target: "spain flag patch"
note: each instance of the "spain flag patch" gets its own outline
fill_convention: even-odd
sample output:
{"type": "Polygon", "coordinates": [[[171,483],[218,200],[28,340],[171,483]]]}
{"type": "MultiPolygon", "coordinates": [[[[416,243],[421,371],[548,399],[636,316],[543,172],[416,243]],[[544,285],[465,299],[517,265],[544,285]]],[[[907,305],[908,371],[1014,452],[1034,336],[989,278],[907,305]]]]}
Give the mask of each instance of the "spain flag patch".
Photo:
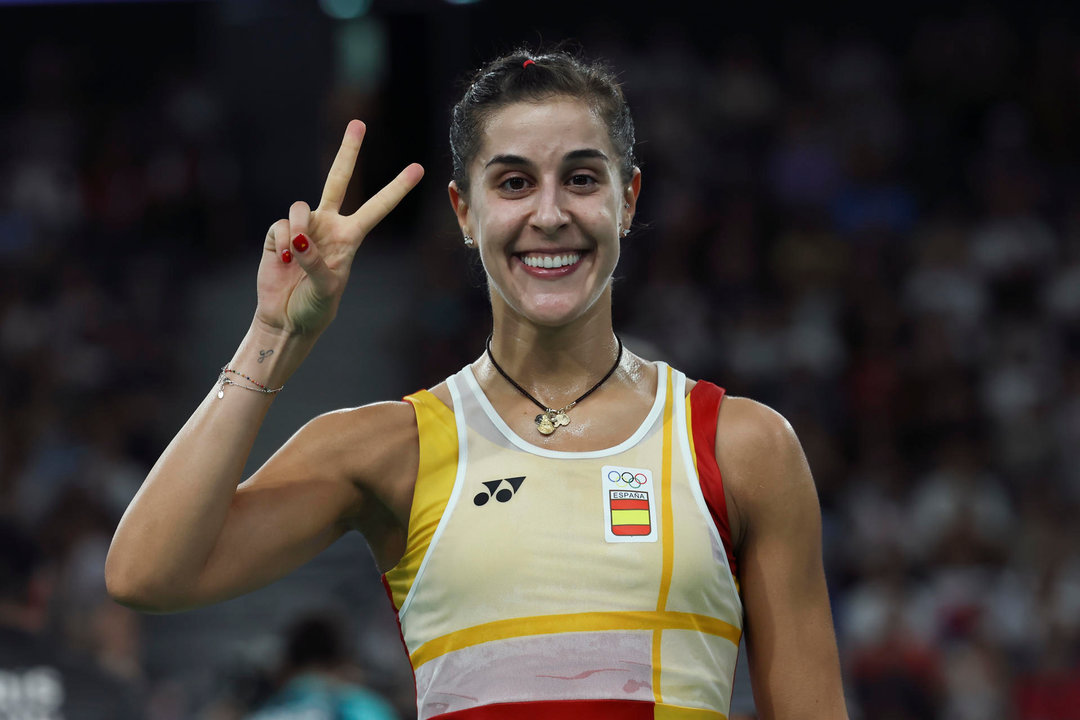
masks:
{"type": "Polygon", "coordinates": [[[656,522],[656,490],[651,471],[647,469],[606,466],[602,468],[605,515],[605,534],[607,542],[656,542],[658,537],[656,522]]]}

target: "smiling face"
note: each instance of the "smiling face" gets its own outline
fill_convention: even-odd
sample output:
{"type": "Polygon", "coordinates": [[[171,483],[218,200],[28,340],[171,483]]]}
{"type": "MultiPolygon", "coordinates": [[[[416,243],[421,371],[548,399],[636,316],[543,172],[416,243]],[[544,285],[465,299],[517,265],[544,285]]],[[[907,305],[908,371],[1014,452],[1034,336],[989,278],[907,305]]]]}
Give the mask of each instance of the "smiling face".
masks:
{"type": "Polygon", "coordinates": [[[624,185],[605,123],[583,102],[559,96],[542,102],[516,102],[495,112],[488,118],[482,143],[469,168],[470,189],[466,198],[452,182],[449,193],[462,230],[477,241],[489,282],[494,313],[507,310],[534,324],[553,327],[571,323],[594,309],[607,288],[618,259],[621,229],[629,227],[640,185],[640,173],[635,169],[632,180],[624,185]]]}

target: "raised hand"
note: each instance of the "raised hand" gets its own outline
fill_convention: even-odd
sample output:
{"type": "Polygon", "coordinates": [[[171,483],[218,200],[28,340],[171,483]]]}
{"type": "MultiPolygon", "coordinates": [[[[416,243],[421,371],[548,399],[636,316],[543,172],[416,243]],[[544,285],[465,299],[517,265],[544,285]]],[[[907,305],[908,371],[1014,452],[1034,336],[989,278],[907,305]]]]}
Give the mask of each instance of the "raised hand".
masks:
{"type": "Polygon", "coordinates": [[[316,336],[333,320],[344,289],[354,255],[366,236],[404,197],[422,178],[424,169],[414,162],[351,215],[341,215],[340,210],[367,127],[357,119],[348,125],[340,148],[328,174],[319,205],[313,212],[305,202],[296,202],[291,206],[288,218],[279,220],[271,226],[266,236],[257,279],[258,303],[255,322],[269,329],[294,335],[316,336]]]}

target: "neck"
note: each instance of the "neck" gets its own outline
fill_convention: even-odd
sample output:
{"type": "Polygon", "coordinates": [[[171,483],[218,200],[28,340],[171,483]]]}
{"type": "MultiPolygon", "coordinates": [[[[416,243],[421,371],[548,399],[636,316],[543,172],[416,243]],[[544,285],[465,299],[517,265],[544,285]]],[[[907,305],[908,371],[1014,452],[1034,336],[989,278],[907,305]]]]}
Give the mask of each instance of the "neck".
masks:
{"type": "MultiPolygon", "coordinates": [[[[599,310],[564,326],[554,327],[538,326],[510,313],[496,314],[490,350],[501,368],[520,385],[543,402],[558,407],[571,401],[602,378],[616,361],[617,343],[612,327],[610,305],[598,303],[599,310]]],[[[493,382],[505,383],[485,357],[480,361],[487,364],[493,382]]],[[[505,387],[512,392],[517,392],[508,382],[505,387]]],[[[614,376],[606,382],[616,382],[614,376]]]]}

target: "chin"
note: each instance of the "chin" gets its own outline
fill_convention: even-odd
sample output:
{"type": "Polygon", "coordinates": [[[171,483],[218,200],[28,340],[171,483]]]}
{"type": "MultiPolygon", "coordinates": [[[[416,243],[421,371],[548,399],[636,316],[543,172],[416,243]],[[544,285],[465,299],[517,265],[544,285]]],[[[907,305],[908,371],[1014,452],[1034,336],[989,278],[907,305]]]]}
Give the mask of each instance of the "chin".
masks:
{"type": "Polygon", "coordinates": [[[523,318],[535,325],[548,328],[557,328],[570,324],[580,316],[581,312],[561,312],[550,309],[538,310],[526,310],[520,313],[523,318]]]}
{"type": "Polygon", "coordinates": [[[556,328],[568,325],[585,315],[595,302],[585,303],[580,300],[563,297],[548,297],[546,298],[538,298],[527,306],[518,309],[519,313],[530,322],[539,326],[551,328],[556,328]]]}
{"type": "Polygon", "coordinates": [[[490,296],[494,309],[495,304],[499,304],[508,312],[535,326],[550,328],[557,328],[569,325],[603,306],[604,288],[587,291],[585,287],[565,288],[560,292],[550,289],[530,292],[525,288],[516,288],[517,292],[509,295],[504,293],[489,279],[490,296]]]}

